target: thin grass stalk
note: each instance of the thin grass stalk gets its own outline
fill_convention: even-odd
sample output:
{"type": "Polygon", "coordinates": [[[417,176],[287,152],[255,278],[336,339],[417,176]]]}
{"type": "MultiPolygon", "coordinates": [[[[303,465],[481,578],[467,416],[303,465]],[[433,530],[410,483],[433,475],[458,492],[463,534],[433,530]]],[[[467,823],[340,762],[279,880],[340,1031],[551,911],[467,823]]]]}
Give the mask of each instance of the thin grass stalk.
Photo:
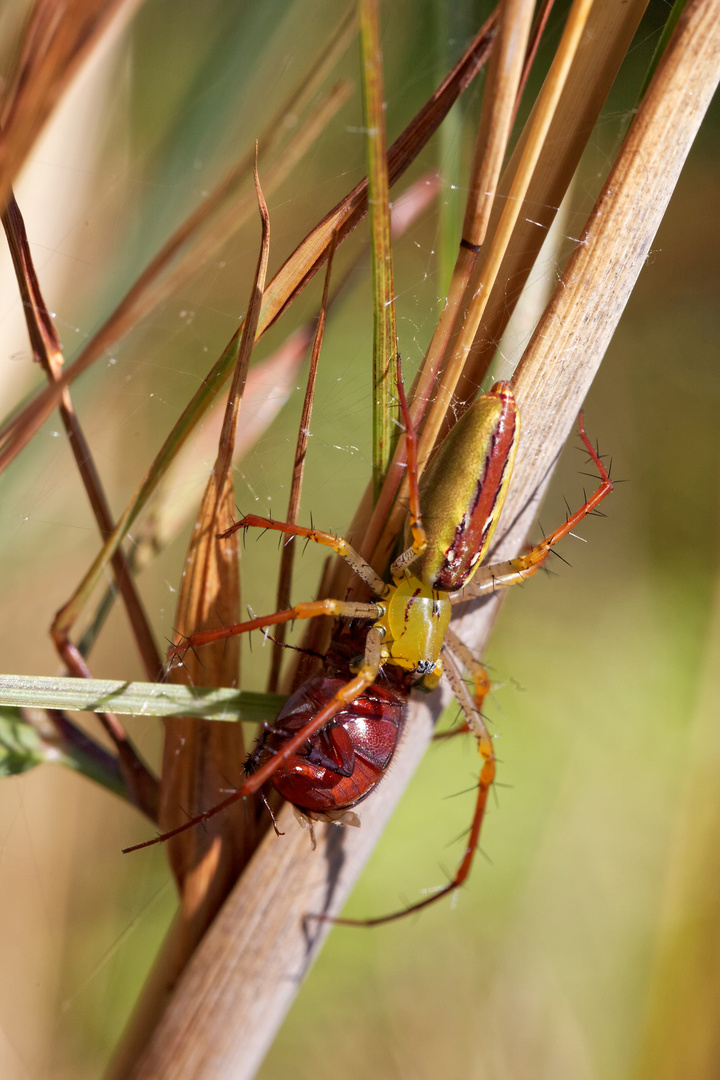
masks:
{"type": "MultiPolygon", "coordinates": [[[[504,535],[498,559],[519,551],[538,491],[544,486],[637,278],[700,123],[716,88],[720,50],[720,3],[716,0],[697,0],[688,7],[586,226],[586,230],[517,372],[515,387],[523,410],[524,435],[500,530],[504,535]]],[[[281,842],[269,835],[200,947],[142,1062],[132,1074],[135,1080],[172,1075],[180,1080],[205,1078],[242,1080],[253,1075],[327,930],[302,921],[310,911],[337,911],[427,742],[431,728],[429,710],[439,711],[438,697],[431,704],[419,702],[391,772],[363,812],[363,826],[357,831],[330,829],[321,834],[318,853],[310,854],[305,836],[292,829],[289,807],[279,822],[288,832],[281,842]]],[[[466,638],[480,653],[495,613],[492,603],[472,619],[466,638]]]]}
{"type": "Polygon", "coordinates": [[[568,16],[563,35],[538,101],[524,153],[519,163],[493,240],[483,257],[478,271],[482,284],[482,289],[468,296],[468,309],[453,354],[443,373],[442,381],[423,429],[419,447],[419,468],[422,469],[434,446],[486,306],[487,299],[495,283],[499,270],[522,206],[551,122],[559,101],[592,6],[592,0],[575,0],[568,16]]]}
{"type": "MultiPolygon", "coordinates": [[[[467,364],[457,387],[458,404],[472,401],[487,372],[500,340],[531,271],[546,235],[562,202],[605,101],[647,6],[647,0],[608,0],[594,4],[572,68],[527,193],[528,214],[520,215],[497,277],[498,286],[491,294],[467,364]]],[[[378,547],[379,530],[386,524],[390,506],[404,471],[403,448],[400,444],[394,462],[403,468],[391,467],[385,487],[369,527],[364,528],[369,516],[367,507],[362,508],[351,526],[350,536],[366,557],[372,560],[375,549],[378,568],[387,560],[387,550],[378,547]]],[[[493,233],[504,209],[532,123],[530,117],[501,179],[491,227],[493,233]]],[[[472,274],[468,291],[471,295],[481,288],[480,267],[472,274]]],[[[347,579],[343,568],[338,566],[333,583],[334,590],[347,579]]],[[[419,383],[415,393],[422,397],[422,387],[419,383]]],[[[390,540],[395,534],[388,527],[387,535],[390,540]]]]}
{"type": "MultiPolygon", "coordinates": [[[[232,525],[235,504],[232,474],[232,460],[238,419],[257,327],[269,255],[269,219],[255,165],[255,181],[262,228],[262,240],[236,366],[225,411],[215,464],[212,470],[188,550],[175,625],[180,638],[197,630],[221,625],[239,619],[240,591],[237,545],[221,541],[218,536],[232,525]]],[[[161,785],[161,826],[167,831],[213,803],[228,781],[228,768],[245,760],[242,727],[207,724],[194,720],[167,722],[161,785]]],[[[171,864],[181,889],[182,910],[188,924],[187,956],[195,945],[255,845],[255,828],[244,829],[248,807],[238,807],[238,812],[206,830],[190,830],[168,845],[171,864]]],[[[216,686],[236,686],[239,678],[240,642],[236,639],[207,648],[202,659],[190,652],[182,665],[172,667],[169,674],[172,681],[188,685],[201,682],[216,686]]]]}
{"type": "MultiPolygon", "coordinates": [[[[133,543],[128,552],[128,564],[132,574],[137,574],[153,560],[177,535],[197,509],[198,486],[206,480],[206,460],[217,446],[222,418],[220,409],[216,407],[183,447],[156,490],[143,521],[133,534],[133,543]]],[[[249,373],[244,396],[247,416],[236,440],[234,458],[235,466],[252,449],[280,412],[297,383],[297,379],[312,329],[306,326],[299,328],[270,356],[254,365],[249,373]],[[272,396],[267,394],[267,385],[273,386],[272,396]]],[[[115,603],[115,589],[109,588],[101,598],[79,642],[80,652],[86,657],[115,603]]]]}
{"type": "Polygon", "coordinates": [[[379,494],[392,451],[392,405],[394,398],[394,362],[397,350],[390,216],[382,55],[377,0],[359,0],[359,18],[363,111],[366,134],[368,173],[368,199],[371,238],[374,329],[373,342],[373,401],[372,472],[375,497],[379,494]]]}
{"type": "MultiPolygon", "coordinates": [[[[647,0],[610,0],[594,4],[566,84],[566,91],[559,103],[546,140],[546,148],[538,162],[527,193],[528,213],[519,217],[510,250],[505,255],[497,278],[504,285],[490,296],[457,391],[460,402],[469,401],[487,374],[516,302],[524,288],[548,231],[572,181],[597,120],[647,7],[647,0]]],[[[517,145],[500,186],[500,203],[508,198],[512,178],[531,128],[529,122],[517,145]]],[[[480,286],[479,274],[474,274],[470,284],[471,292],[480,286]]]]}
{"type": "MultiPolygon", "coordinates": [[[[297,525],[308,442],[309,438],[319,359],[324,333],[330,281],[334,256],[334,245],[328,259],[319,314],[313,344],[297,440],[286,516],[285,522],[297,525]]],[[[282,549],[276,597],[276,610],[289,609],[296,545],[293,537],[286,537],[282,549]]],[[[277,626],[274,635],[272,657],[268,683],[268,693],[277,692],[284,644],[287,632],[287,624],[282,623],[277,626]]]]}
{"type": "MultiPolygon", "coordinates": [[[[620,24],[625,35],[612,35],[614,44],[628,43],[646,1],[642,0],[640,9],[630,10],[626,4],[616,5],[614,17],[606,4],[574,4],[553,65],[501,183],[496,226],[466,288],[467,303],[473,302],[448,350],[450,360],[421,436],[421,453],[427,460],[440,428],[447,419],[452,393],[461,385],[468,404],[472,400],[481,381],[474,366],[461,384],[463,367],[479,333],[484,333],[484,316],[495,295],[506,322],[513,309],[512,298],[508,298],[506,282],[516,288],[518,277],[506,255],[511,246],[514,253],[521,252],[529,270],[541,243],[534,211],[535,205],[544,206],[550,220],[564,195],[593,125],[576,107],[575,86],[571,90],[570,77],[584,85],[583,93],[593,99],[595,120],[622,57],[611,57],[600,30],[604,23],[620,24]],[[576,124],[564,129],[569,151],[564,161],[555,143],[547,138],[549,132],[558,133],[554,118],[562,107],[572,112],[576,124]],[[545,179],[547,167],[558,180],[554,192],[533,190],[533,179],[540,173],[545,179]],[[607,62],[588,69],[579,61],[582,51],[595,51],[607,62]],[[535,232],[528,248],[526,244],[529,218],[535,232]],[[527,199],[534,210],[525,216],[519,212],[527,199]],[[598,90],[588,76],[601,71],[598,90]],[[598,19],[590,31],[592,19],[598,19]],[[581,33],[586,24],[589,32],[581,33]]],[[[386,561],[401,521],[408,482],[402,480],[394,510],[386,520],[372,557],[379,566],[386,561]]],[[[418,395],[428,392],[421,377],[417,390],[418,395]]],[[[492,352],[500,337],[492,337],[492,352]]]]}
{"type": "MultiPolygon", "coordinates": [[[[51,383],[59,377],[64,361],[60,340],[42,296],[20,208],[12,193],[2,218],[17,277],[34,358],[42,367],[51,383]]],[[[89,446],[71,400],[70,389],[66,388],[60,401],[60,412],[79,474],[85,489],[102,538],[107,537],[114,527],[111,511],[89,446]]],[[[136,590],[124,552],[120,547],[113,555],[112,565],[118,590],[123,599],[148,679],[161,678],[163,667],[142,603],[136,590]]]]}

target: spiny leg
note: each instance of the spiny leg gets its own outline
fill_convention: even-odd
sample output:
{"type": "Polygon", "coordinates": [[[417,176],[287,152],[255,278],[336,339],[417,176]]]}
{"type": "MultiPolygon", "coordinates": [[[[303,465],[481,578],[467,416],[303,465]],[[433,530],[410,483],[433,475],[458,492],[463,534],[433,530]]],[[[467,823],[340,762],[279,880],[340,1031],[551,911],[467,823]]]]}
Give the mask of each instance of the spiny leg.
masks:
{"type": "Polygon", "coordinates": [[[580,436],[598,471],[601,483],[592,496],[559,527],[537,545],[519,557],[505,562],[481,567],[477,572],[472,583],[460,592],[451,596],[451,602],[455,604],[505,588],[522,582],[535,573],[543,566],[552,548],[572,530],[585,517],[596,509],[598,505],[613,489],[613,484],[597,451],[590,441],[585,431],[582,412],[578,422],[580,436]]]}
{"type": "Polygon", "coordinates": [[[395,921],[436,902],[461,886],[468,877],[477,848],[490,789],[494,781],[496,770],[492,739],[465,683],[451,651],[446,647],[443,651],[444,671],[456,698],[466,718],[468,726],[478,737],[478,749],[483,761],[478,783],[478,790],[475,807],[464,855],[452,880],[446,885],[424,899],[391,914],[365,920],[360,920],[314,915],[308,918],[345,925],[371,927],[395,921]]]}
{"type": "Polygon", "coordinates": [[[315,529],[281,522],[255,515],[246,515],[218,537],[225,540],[241,529],[252,527],[281,532],[287,535],[301,537],[318,544],[332,548],[371,589],[376,596],[383,596],[387,591],[387,584],[347,541],[332,534],[315,529]]]}
{"type": "MultiPolygon", "coordinates": [[[[484,665],[451,629],[447,629],[445,636],[445,643],[460,662],[471,677],[473,682],[473,699],[474,711],[482,717],[484,702],[492,687],[491,681],[484,665]]],[[[434,740],[441,741],[474,730],[466,719],[464,722],[451,730],[443,732],[434,736],[434,740]]]]}
{"type": "Polygon", "coordinates": [[[445,642],[451,652],[462,664],[473,680],[473,702],[474,708],[473,713],[481,716],[485,699],[491,689],[491,682],[485,667],[472,651],[452,630],[448,629],[445,636],[445,642]]]}
{"type": "Polygon", "coordinates": [[[168,660],[183,656],[188,650],[258,629],[300,619],[307,619],[323,615],[333,617],[377,620],[383,614],[380,605],[372,603],[349,602],[330,599],[323,600],[301,603],[289,609],[243,622],[209,630],[197,632],[170,646],[167,655],[168,660]]]}
{"type": "Polygon", "coordinates": [[[173,829],[152,839],[124,849],[122,853],[128,853],[166,841],[177,835],[206,821],[241,799],[259,790],[274,774],[282,763],[293,755],[334,716],[362,694],[378,678],[381,656],[382,631],[374,626],[367,634],[363,663],[356,675],[338,690],[330,701],[298,732],[291,738],[269,759],[252,774],[238,789],[225,799],[208,810],[173,829]]]}

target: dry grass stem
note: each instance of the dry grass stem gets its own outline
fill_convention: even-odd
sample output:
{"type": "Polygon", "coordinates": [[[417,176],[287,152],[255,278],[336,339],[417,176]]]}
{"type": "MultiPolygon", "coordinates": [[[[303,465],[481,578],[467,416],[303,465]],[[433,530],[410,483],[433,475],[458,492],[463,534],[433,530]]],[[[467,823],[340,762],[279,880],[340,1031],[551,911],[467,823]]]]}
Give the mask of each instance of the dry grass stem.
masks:
{"type": "MultiPolygon", "coordinates": [[[[294,458],[287,512],[284,521],[297,525],[308,444],[311,429],[312,415],[319,360],[324,334],[330,284],[335,248],[333,244],[328,258],[322,297],[313,343],[294,458]]],[[[278,584],[276,596],[276,610],[280,611],[291,607],[291,590],[296,544],[291,541],[283,545],[278,577],[278,584]]],[[[275,693],[278,688],[287,624],[281,623],[275,629],[271,666],[268,682],[268,692],[275,693]]]]}

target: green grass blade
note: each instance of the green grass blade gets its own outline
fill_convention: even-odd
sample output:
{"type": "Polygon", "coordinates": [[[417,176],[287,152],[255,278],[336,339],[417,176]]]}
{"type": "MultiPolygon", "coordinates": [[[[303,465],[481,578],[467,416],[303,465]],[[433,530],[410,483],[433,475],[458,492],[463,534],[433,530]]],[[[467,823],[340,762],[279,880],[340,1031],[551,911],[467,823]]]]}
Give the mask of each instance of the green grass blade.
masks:
{"type": "Polygon", "coordinates": [[[391,412],[396,337],[387,158],[382,60],[377,5],[377,0],[359,0],[359,19],[364,121],[367,136],[368,180],[368,196],[372,245],[372,268],[374,327],[373,358],[373,488],[377,499],[390,460],[392,439],[391,412]]]}
{"type": "Polygon", "coordinates": [[[2,675],[0,679],[0,706],[48,708],[96,712],[111,710],[118,714],[142,716],[183,717],[221,721],[262,722],[275,716],[286,699],[282,696],[240,691],[227,688],[188,687],[167,683],[126,682],[119,680],[108,680],[2,675]]]}

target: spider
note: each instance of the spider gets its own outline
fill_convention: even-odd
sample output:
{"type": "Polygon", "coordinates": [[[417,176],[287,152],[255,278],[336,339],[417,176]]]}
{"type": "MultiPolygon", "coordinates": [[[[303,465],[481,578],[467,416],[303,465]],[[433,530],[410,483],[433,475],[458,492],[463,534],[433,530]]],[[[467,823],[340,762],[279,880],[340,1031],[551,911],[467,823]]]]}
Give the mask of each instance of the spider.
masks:
{"type": "Polygon", "coordinates": [[[246,767],[247,779],[227,799],[174,829],[127,851],[162,842],[212,816],[271,781],[280,793],[311,819],[347,820],[347,811],[367,796],[382,778],[402,731],[402,706],[414,684],[433,690],[443,676],[448,680],[483,758],[473,819],[464,856],[450,884],[402,911],[369,922],[385,922],[433,902],[461,885],[469,873],[495,771],[492,740],[482,717],[482,703],[490,685],[484,667],[449,627],[453,605],[524,581],[542,567],[551,549],[610,493],[613,483],[579,416],[579,433],[601,480],[593,495],[543,541],[515,559],[482,567],[504,503],[519,439],[519,415],[510,382],[498,382],[469,408],[434,455],[419,485],[417,477],[417,441],[400,379],[399,397],[406,428],[409,487],[409,508],[404,551],[391,563],[389,584],[343,539],[326,532],[248,514],[219,537],[224,540],[241,530],[256,527],[306,539],[333,549],[369,587],[375,599],[366,603],[325,598],[244,622],[194,634],[170,647],[169,659],[180,657],[188,650],[235,635],[298,619],[321,616],[370,622],[361,657],[354,662],[331,648],[323,673],[307,681],[287,702],[274,724],[267,725],[246,767]],[[472,693],[462,677],[463,669],[472,677],[472,693]]]}

